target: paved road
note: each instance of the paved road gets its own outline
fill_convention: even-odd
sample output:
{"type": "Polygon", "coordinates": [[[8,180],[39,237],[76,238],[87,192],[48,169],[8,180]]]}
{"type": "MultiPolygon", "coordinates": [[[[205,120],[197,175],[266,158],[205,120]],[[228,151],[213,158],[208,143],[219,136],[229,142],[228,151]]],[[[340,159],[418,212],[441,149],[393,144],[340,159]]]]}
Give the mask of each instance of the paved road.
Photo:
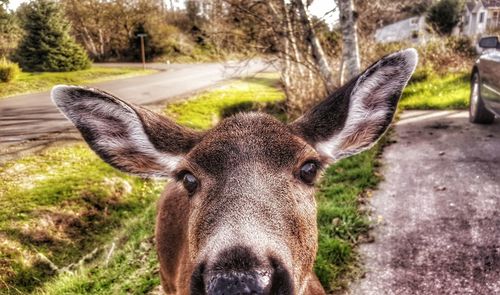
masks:
{"type": "Polygon", "coordinates": [[[469,124],[466,112],[405,112],[396,128],[395,143],[386,148],[383,158],[385,180],[374,194],[371,203],[374,210],[373,218],[381,223],[374,229],[375,243],[360,246],[367,273],[362,280],[353,284],[350,294],[500,294],[500,120],[489,126],[469,124]]]}
{"type": "MultiPolygon", "coordinates": [[[[249,63],[239,63],[235,62],[223,64],[219,63],[207,64],[191,64],[181,65],[151,64],[151,68],[159,69],[161,72],[152,75],[142,76],[93,84],[89,85],[112,93],[123,99],[139,104],[151,104],[175,98],[213,85],[223,80],[237,76],[247,75],[266,70],[269,66],[261,62],[254,61],[249,63]]],[[[4,160],[12,157],[25,149],[29,150],[37,146],[44,147],[48,141],[57,140],[74,139],[74,135],[69,132],[64,132],[73,126],[60,114],[51,101],[48,92],[17,96],[0,100],[0,148],[4,160]]]]}

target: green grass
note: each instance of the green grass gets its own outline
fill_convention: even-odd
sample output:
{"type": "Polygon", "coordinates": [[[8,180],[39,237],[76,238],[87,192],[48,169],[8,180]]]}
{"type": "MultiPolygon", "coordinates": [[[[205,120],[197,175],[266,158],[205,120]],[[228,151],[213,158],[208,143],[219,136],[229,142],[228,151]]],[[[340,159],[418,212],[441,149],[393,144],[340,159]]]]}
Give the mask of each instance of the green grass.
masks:
{"type": "Polygon", "coordinates": [[[0,82],[0,99],[11,96],[48,90],[55,85],[60,84],[85,84],[98,82],[108,80],[118,79],[154,73],[154,70],[144,70],[136,68],[111,68],[94,66],[90,69],[72,72],[53,72],[31,73],[22,72],[17,79],[8,83],[0,82]]]}
{"type": "MultiPolygon", "coordinates": [[[[276,110],[271,109],[273,104],[284,99],[284,94],[276,87],[278,83],[277,75],[273,74],[262,74],[255,78],[249,78],[232,82],[212,91],[206,92],[192,98],[184,102],[168,105],[165,111],[166,115],[174,119],[181,124],[196,129],[206,129],[214,125],[223,118],[239,111],[258,110],[269,110],[273,113],[278,114],[280,109],[276,110]]],[[[285,119],[282,115],[280,118],[285,119]]]]}
{"type": "Polygon", "coordinates": [[[378,156],[382,149],[382,144],[380,143],[373,148],[358,155],[342,160],[328,168],[318,186],[317,201],[318,205],[319,248],[315,267],[315,271],[324,287],[329,291],[338,291],[346,288],[348,284],[358,273],[358,257],[356,247],[361,236],[366,235],[370,227],[367,214],[360,209],[360,203],[366,201],[365,194],[376,187],[381,178],[376,172],[379,165],[378,156]]]}
{"type": "MultiPolygon", "coordinates": [[[[406,110],[415,109],[462,109],[467,108],[469,103],[470,83],[470,73],[464,72],[458,73],[451,73],[443,76],[439,76],[435,74],[424,75],[422,78],[410,83],[404,90],[399,107],[406,110]]],[[[418,77],[422,74],[417,72],[414,76],[418,77]]]]}
{"type": "Polygon", "coordinates": [[[123,174],[104,163],[84,145],[80,144],[72,147],[52,149],[41,155],[27,157],[11,162],[0,168],[0,292],[4,286],[12,294],[31,292],[45,281],[54,276],[56,271],[50,267],[47,259],[59,268],[69,265],[112,238],[114,230],[122,227],[122,222],[141,213],[155,201],[164,184],[143,180],[123,174]]]}
{"type": "MultiPolygon", "coordinates": [[[[159,284],[158,264],[152,239],[154,226],[155,203],[161,184],[144,181],[118,172],[104,164],[85,147],[78,145],[72,147],[51,149],[44,154],[11,162],[0,171],[2,194],[0,232],[7,239],[1,246],[0,267],[9,266],[11,275],[21,270],[21,275],[5,276],[1,279],[9,284],[9,294],[17,294],[16,288],[23,292],[33,291],[38,294],[143,294],[149,292],[159,284]],[[88,210],[97,212],[99,222],[84,221],[85,231],[91,232],[88,236],[80,237],[81,231],[70,237],[51,223],[42,230],[39,225],[46,218],[40,212],[65,212],[69,215],[84,218],[88,210]],[[100,255],[70,272],[57,275],[52,273],[40,275],[36,267],[36,251],[41,252],[59,266],[74,263],[96,246],[103,246],[100,255]],[[40,229],[52,238],[64,241],[64,248],[52,243],[26,241],[18,234],[24,230],[32,231],[40,229]],[[107,257],[113,242],[115,246],[108,262],[107,257]]],[[[356,272],[357,259],[356,246],[359,236],[367,232],[369,226],[366,216],[358,207],[361,194],[367,189],[375,187],[379,179],[375,172],[380,146],[370,151],[339,162],[328,169],[318,187],[318,200],[319,250],[315,269],[325,287],[330,291],[342,289],[356,272]]],[[[199,129],[207,129],[224,117],[238,111],[259,109],[269,111],[285,121],[285,117],[278,106],[285,96],[277,87],[277,74],[267,74],[253,78],[232,82],[218,89],[201,94],[185,102],[168,105],[164,111],[184,125],[199,129]]],[[[42,265],[41,270],[46,271],[47,267],[42,265]]]]}
{"type": "Polygon", "coordinates": [[[108,264],[104,261],[112,247],[107,247],[102,258],[71,273],[64,273],[50,282],[42,289],[37,290],[35,294],[104,294],[146,294],[152,290],[160,284],[159,273],[159,265],[156,256],[153,239],[153,233],[155,217],[155,205],[153,201],[149,206],[144,209],[139,216],[124,222],[123,229],[117,235],[116,250],[108,264]]]}

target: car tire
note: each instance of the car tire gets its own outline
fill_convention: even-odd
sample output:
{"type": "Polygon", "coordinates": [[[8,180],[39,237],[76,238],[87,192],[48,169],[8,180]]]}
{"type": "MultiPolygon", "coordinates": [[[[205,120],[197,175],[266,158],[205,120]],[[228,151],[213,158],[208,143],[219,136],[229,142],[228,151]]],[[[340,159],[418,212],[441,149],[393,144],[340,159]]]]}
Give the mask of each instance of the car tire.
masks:
{"type": "Polygon", "coordinates": [[[493,123],[495,117],[494,114],[487,110],[482,99],[479,84],[479,75],[476,71],[473,75],[471,82],[470,102],[469,107],[469,118],[470,122],[480,124],[489,124],[493,123]]]}

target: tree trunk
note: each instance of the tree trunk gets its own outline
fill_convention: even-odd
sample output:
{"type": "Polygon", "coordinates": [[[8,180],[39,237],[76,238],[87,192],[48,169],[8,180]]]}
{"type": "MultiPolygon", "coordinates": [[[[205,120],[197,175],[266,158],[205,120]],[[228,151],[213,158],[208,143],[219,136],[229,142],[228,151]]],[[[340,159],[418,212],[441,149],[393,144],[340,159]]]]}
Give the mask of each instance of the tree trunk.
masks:
{"type": "Polygon", "coordinates": [[[287,37],[283,23],[285,20],[281,19],[282,15],[278,11],[273,1],[268,1],[267,4],[273,18],[273,24],[277,27],[276,34],[274,34],[274,39],[278,48],[278,53],[281,61],[283,61],[283,67],[281,72],[285,87],[285,91],[288,92],[291,84],[290,81],[290,69],[291,71],[290,54],[289,50],[290,46],[289,41],[287,37]]]}
{"type": "Polygon", "coordinates": [[[340,73],[340,84],[343,84],[359,74],[360,70],[360,63],[358,43],[356,28],[356,22],[357,14],[354,9],[353,0],[338,0],[338,4],[340,16],[340,21],[343,41],[342,52],[342,59],[340,73]]]}
{"type": "Polygon", "coordinates": [[[297,6],[301,17],[301,21],[306,31],[306,40],[310,43],[312,50],[313,58],[328,92],[331,93],[336,89],[335,84],[331,70],[326,56],[317,37],[313,26],[305,6],[303,0],[295,0],[297,6]]]}
{"type": "Polygon", "coordinates": [[[295,62],[301,78],[304,74],[302,67],[300,54],[297,45],[297,41],[296,41],[294,29],[290,18],[286,2],[285,0],[281,0],[282,9],[282,13],[284,18],[284,22],[286,23],[286,36],[290,43],[292,52],[293,52],[294,62],[295,62]]]}
{"type": "Polygon", "coordinates": [[[90,51],[94,58],[99,58],[100,56],[96,48],[96,46],[93,39],[85,25],[82,25],[81,27],[83,31],[83,39],[86,49],[90,51]]]}

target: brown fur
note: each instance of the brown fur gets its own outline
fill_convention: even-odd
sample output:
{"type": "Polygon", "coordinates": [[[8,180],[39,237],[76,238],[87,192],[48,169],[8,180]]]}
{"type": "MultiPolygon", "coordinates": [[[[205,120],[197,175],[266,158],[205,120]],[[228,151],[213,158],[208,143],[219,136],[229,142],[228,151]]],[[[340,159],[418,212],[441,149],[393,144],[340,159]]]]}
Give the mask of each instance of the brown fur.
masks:
{"type": "MultiPolygon", "coordinates": [[[[220,227],[222,222],[230,223],[249,214],[258,216],[257,218],[276,237],[280,237],[277,243],[289,245],[290,253],[283,254],[274,249],[263,249],[271,252],[280,259],[284,256],[290,256],[295,263],[290,265],[294,270],[294,276],[303,281],[308,280],[311,290],[318,290],[317,280],[312,271],[317,246],[315,204],[312,187],[296,179],[296,171],[305,160],[318,160],[319,157],[312,147],[291,132],[287,126],[267,115],[261,114],[245,114],[229,118],[205,135],[201,141],[185,158],[178,168],[178,172],[189,169],[200,181],[202,189],[194,196],[190,198],[178,182],[171,182],[159,204],[156,233],[161,269],[162,283],[166,291],[172,294],[189,294],[189,274],[193,272],[209,240],[220,227]],[[257,183],[246,183],[240,179],[255,177],[255,166],[259,175],[270,175],[267,179],[263,179],[257,183]],[[293,190],[302,192],[294,195],[293,190]],[[178,274],[187,274],[180,278],[178,274]]],[[[209,261],[215,258],[216,253],[211,257],[204,257],[209,261]]],[[[298,283],[294,289],[303,288],[298,283]]]]}
{"type": "Polygon", "coordinates": [[[374,143],[384,132],[393,118],[399,97],[416,64],[416,53],[410,50],[385,57],[290,125],[285,125],[268,115],[256,113],[234,115],[207,132],[196,132],[180,126],[168,119],[140,107],[128,104],[105,92],[81,87],[56,87],[52,93],[54,101],[64,114],[74,123],[90,146],[103,160],[124,171],[147,176],[168,176],[172,179],[159,201],[155,234],[160,265],[160,275],[163,288],[167,294],[205,294],[214,291],[226,290],[227,285],[217,285],[242,275],[247,285],[264,294],[325,294],[313,271],[317,248],[316,205],[314,195],[314,185],[300,179],[300,169],[306,163],[315,163],[321,168],[338,159],[362,151],[374,143]],[[186,173],[192,174],[198,181],[197,189],[189,193],[181,181],[186,173]]]}

